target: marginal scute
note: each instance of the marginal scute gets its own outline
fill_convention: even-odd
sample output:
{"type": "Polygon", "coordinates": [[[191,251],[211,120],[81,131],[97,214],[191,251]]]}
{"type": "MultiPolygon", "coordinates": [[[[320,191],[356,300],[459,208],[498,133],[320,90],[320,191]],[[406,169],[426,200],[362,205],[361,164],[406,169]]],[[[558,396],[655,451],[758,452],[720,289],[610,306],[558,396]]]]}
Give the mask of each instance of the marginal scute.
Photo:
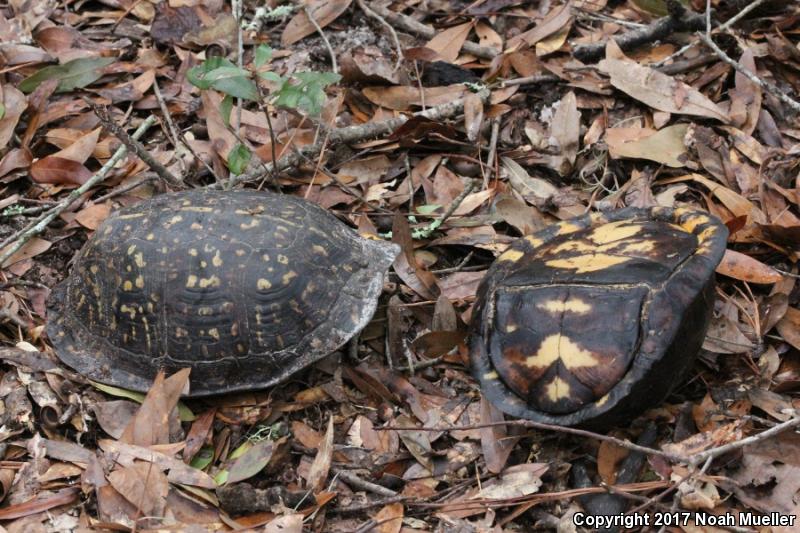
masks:
{"type": "Polygon", "coordinates": [[[363,239],[319,206],[291,196],[249,191],[220,192],[197,190],[159,196],[111,214],[76,258],[74,272],[54,290],[48,303],[48,334],[59,358],[93,380],[141,391],[147,390],[160,368],[170,373],[188,366],[192,368],[190,396],[199,396],[265,387],[277,383],[339,348],[371,319],[383,286],[383,277],[399,251],[395,244],[363,239]]]}

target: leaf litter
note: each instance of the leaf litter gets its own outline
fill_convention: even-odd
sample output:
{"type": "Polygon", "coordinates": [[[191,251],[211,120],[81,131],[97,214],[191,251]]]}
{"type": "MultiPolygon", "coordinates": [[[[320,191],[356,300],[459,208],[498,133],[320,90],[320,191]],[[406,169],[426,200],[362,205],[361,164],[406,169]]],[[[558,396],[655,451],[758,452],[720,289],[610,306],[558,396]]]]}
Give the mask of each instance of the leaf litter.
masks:
{"type": "MultiPolygon", "coordinates": [[[[699,470],[652,453],[638,480],[615,488],[649,498],[673,490],[675,509],[715,513],[777,512],[798,514],[800,449],[791,430],[738,447],[739,442],[795,418],[800,380],[800,294],[796,286],[800,222],[797,156],[800,151],[800,122],[790,101],[800,92],[799,7],[792,2],[713,2],[712,38],[738,69],[692,34],[668,25],[676,3],[662,0],[515,2],[389,4],[336,0],[290,9],[245,5],[240,19],[222,2],[91,4],[72,10],[40,2],[0,7],[0,358],[4,361],[0,378],[0,523],[7,531],[112,528],[119,530],[216,530],[249,527],[264,531],[512,531],[568,525],[578,497],[614,482],[630,450],[606,440],[502,424],[507,418],[483,399],[468,370],[465,339],[478,283],[493,259],[518,237],[588,210],[637,205],[694,205],[722,218],[732,235],[719,268],[715,313],[693,375],[662,405],[610,435],[633,442],[649,421],[658,424],[658,451],[683,457],[734,446],[699,470]],[[274,389],[181,403],[188,371],[158,378],[146,396],[90,382],[55,363],[44,331],[46,297],[88,237],[112,211],[176,186],[163,175],[178,176],[181,188],[212,186],[260,160],[271,161],[302,151],[313,154],[274,175],[262,173],[253,184],[314,200],[365,233],[390,237],[403,248],[386,283],[384,300],[353,351],[334,355],[274,389]],[[100,171],[124,142],[92,112],[85,99],[105,107],[113,121],[132,130],[153,114],[162,121],[140,141],[163,171],[131,153],[105,170],[107,177],[69,203],[11,253],[28,226],[100,171]],[[463,115],[413,119],[386,134],[336,140],[336,132],[463,100],[463,115]],[[587,458],[598,463],[593,488],[571,488],[570,465],[587,458]],[[591,42],[605,45],[597,62],[575,52],[591,42]],[[669,31],[655,39],[646,34],[659,23],[669,31]],[[344,79],[332,75],[334,55],[344,79]]],[[[706,2],[683,2],[701,16],[706,2]]],[[[669,509],[651,498],[646,511],[669,509]]]]}

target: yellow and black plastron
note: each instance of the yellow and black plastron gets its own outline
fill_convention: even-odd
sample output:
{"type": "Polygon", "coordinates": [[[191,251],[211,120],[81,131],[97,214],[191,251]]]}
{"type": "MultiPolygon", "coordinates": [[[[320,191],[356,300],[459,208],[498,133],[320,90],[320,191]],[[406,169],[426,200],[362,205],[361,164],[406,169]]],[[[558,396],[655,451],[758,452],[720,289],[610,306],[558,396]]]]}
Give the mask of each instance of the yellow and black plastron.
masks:
{"type": "Polygon", "coordinates": [[[686,208],[671,209],[658,207],[649,209],[630,208],[604,213],[595,213],[556,224],[516,241],[496,261],[480,285],[473,317],[470,351],[472,369],[486,397],[505,413],[551,424],[608,426],[658,403],[687,373],[702,343],[712,310],[714,271],[726,248],[727,227],[708,213],[686,208]]]}

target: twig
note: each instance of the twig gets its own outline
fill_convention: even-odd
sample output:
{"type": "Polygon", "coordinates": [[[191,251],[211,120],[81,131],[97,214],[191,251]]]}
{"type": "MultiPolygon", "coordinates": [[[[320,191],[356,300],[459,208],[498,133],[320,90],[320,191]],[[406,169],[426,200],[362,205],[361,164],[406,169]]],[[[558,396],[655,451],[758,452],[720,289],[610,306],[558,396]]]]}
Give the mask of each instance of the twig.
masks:
{"type": "MultiPolygon", "coordinates": [[[[24,246],[30,238],[43,232],[50,222],[70,206],[78,198],[97,184],[104,180],[109,171],[127,154],[128,148],[123,144],[99,170],[81,186],[75,189],[66,197],[22,230],[0,244],[0,251],[13,242],[9,248],[0,254],[0,265],[4,264],[11,256],[24,246]]],[[[138,140],[153,124],[156,120],[155,116],[149,115],[137,129],[131,137],[134,140],[138,140]]]]}
{"type": "Polygon", "coordinates": [[[313,15],[310,8],[304,4],[303,7],[304,12],[315,29],[320,36],[328,51],[331,59],[332,67],[332,71],[337,74],[339,72],[337,63],[335,53],[327,37],[313,15]]]}
{"type": "MultiPolygon", "coordinates": [[[[721,31],[726,31],[754,9],[761,5],[766,0],[756,0],[750,4],[734,16],[729,19],[718,28],[721,31]]],[[[682,55],[698,44],[694,40],[683,47],[666,58],[652,65],[655,68],[661,67],[671,60],[682,55]]]]}
{"type": "Polygon", "coordinates": [[[394,42],[397,56],[396,63],[393,71],[397,71],[400,67],[404,58],[402,47],[397,34],[393,27],[380,15],[368,6],[364,0],[356,0],[359,7],[365,14],[367,16],[376,20],[388,30],[394,42]]]}
{"type": "Polygon", "coordinates": [[[707,34],[698,33],[699,38],[717,54],[717,56],[762,89],[771,93],[789,106],[797,112],[800,112],[800,103],[790,97],[773,84],[760,78],[730,57],[721,49],[716,44],[707,34]]]}
{"type": "Polygon", "coordinates": [[[549,82],[557,82],[562,79],[554,75],[546,74],[539,74],[530,76],[512,79],[499,82],[498,87],[501,88],[517,85],[530,85],[549,82]]]}
{"type": "Polygon", "coordinates": [[[449,205],[447,209],[442,216],[434,220],[425,227],[412,232],[412,239],[425,239],[438,228],[453,214],[463,201],[472,191],[476,185],[476,181],[471,179],[462,191],[449,205]]]}
{"type": "Polygon", "coordinates": [[[374,493],[382,496],[391,497],[398,496],[398,493],[390,489],[362,479],[353,473],[347,470],[335,467],[330,468],[339,478],[352,487],[374,493]]]}
{"type": "Polygon", "coordinates": [[[800,416],[795,415],[793,418],[788,420],[762,432],[745,438],[692,455],[687,462],[693,466],[695,466],[711,458],[715,458],[730,452],[767,439],[790,429],[800,426],[800,416]]]}
{"type": "Polygon", "coordinates": [[[97,197],[94,201],[94,203],[99,203],[130,191],[138,187],[156,179],[156,174],[149,172],[144,174],[141,179],[116,188],[104,195],[97,197]]]}
{"type": "Polygon", "coordinates": [[[380,427],[374,429],[385,431],[461,431],[507,425],[559,432],[605,441],[630,450],[663,457],[672,461],[694,466],[727,453],[764,440],[800,425],[800,415],[762,432],[721,446],[715,447],[689,456],[664,451],[635,444],[629,441],[581,429],[537,422],[529,420],[512,420],[501,422],[463,426],[425,427],[380,427]]]}
{"type": "Polygon", "coordinates": [[[167,127],[168,136],[176,150],[176,157],[184,175],[186,174],[186,168],[184,160],[181,156],[182,149],[185,148],[179,139],[177,131],[162,94],[157,80],[154,80],[153,87],[155,96],[167,127]]]}
{"type": "MultiPolygon", "coordinates": [[[[303,146],[295,153],[290,153],[282,157],[276,162],[265,164],[256,158],[252,158],[247,170],[241,175],[231,177],[225,185],[231,188],[238,184],[261,180],[265,172],[280,171],[295,166],[301,162],[303,157],[312,158],[317,156],[323,148],[322,143],[317,142],[311,145],[303,146]]],[[[389,134],[408,121],[410,117],[403,115],[388,120],[335,129],[331,129],[327,145],[331,146],[341,143],[348,143],[357,142],[389,134]]],[[[460,99],[455,101],[430,108],[425,111],[411,115],[424,117],[435,121],[452,117],[463,112],[464,100],[460,99]]],[[[485,102],[489,96],[489,90],[483,90],[478,93],[485,102]]],[[[211,188],[221,188],[223,184],[218,183],[207,186],[211,188]]]]}
{"type": "MultiPolygon", "coordinates": [[[[656,20],[642,29],[626,32],[613,39],[623,51],[628,51],[636,48],[644,44],[663,39],[674,32],[688,29],[695,30],[701,30],[705,24],[704,15],[691,13],[679,2],[672,0],[667,3],[669,15],[656,20]]],[[[580,60],[585,62],[598,60],[605,53],[606,42],[599,42],[584,45],[580,45],[575,48],[573,55],[580,60]]]]}
{"type": "MultiPolygon", "coordinates": [[[[373,3],[370,7],[392,25],[420,36],[427,39],[432,39],[438,32],[432,28],[400,13],[397,13],[386,8],[373,3]]],[[[491,60],[501,52],[491,48],[481,46],[476,43],[469,41],[465,41],[461,48],[466,52],[479,58],[491,60]]]]}
{"type": "Polygon", "coordinates": [[[507,421],[463,426],[424,427],[395,427],[387,426],[374,428],[378,431],[464,431],[506,425],[564,433],[609,442],[632,451],[636,451],[651,455],[660,456],[675,462],[686,462],[686,458],[681,455],[638,445],[629,441],[581,429],[537,422],[529,420],[511,420],[507,421]]]}
{"type": "Polygon", "coordinates": [[[108,113],[107,109],[84,97],[83,99],[92,109],[104,127],[108,130],[124,144],[127,148],[133,152],[159,176],[164,181],[174,188],[183,188],[183,183],[178,179],[162,164],[156,160],[136,139],[132,139],[125,130],[116,123],[108,113]]]}

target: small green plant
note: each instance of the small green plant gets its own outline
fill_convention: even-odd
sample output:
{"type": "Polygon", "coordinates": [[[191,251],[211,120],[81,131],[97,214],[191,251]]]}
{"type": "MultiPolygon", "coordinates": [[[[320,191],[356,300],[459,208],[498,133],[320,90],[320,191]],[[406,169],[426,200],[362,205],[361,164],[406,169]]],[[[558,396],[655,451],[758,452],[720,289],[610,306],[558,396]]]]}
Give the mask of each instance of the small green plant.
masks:
{"type": "MultiPolygon", "coordinates": [[[[233,97],[256,102],[260,96],[255,80],[256,76],[277,86],[269,95],[275,106],[299,110],[313,116],[319,115],[325,102],[325,88],[341,79],[338,74],[326,72],[297,72],[285,78],[269,70],[269,63],[272,57],[272,49],[266,45],[260,45],[255,49],[254,71],[241,68],[226,58],[220,57],[212,57],[187,71],[187,79],[190,83],[203,90],[213,89],[226,95],[222,102],[220,112],[227,121],[231,114],[233,97]]],[[[251,156],[250,151],[243,144],[237,144],[229,157],[228,166],[232,173],[239,174],[244,171],[251,156]]]]}

